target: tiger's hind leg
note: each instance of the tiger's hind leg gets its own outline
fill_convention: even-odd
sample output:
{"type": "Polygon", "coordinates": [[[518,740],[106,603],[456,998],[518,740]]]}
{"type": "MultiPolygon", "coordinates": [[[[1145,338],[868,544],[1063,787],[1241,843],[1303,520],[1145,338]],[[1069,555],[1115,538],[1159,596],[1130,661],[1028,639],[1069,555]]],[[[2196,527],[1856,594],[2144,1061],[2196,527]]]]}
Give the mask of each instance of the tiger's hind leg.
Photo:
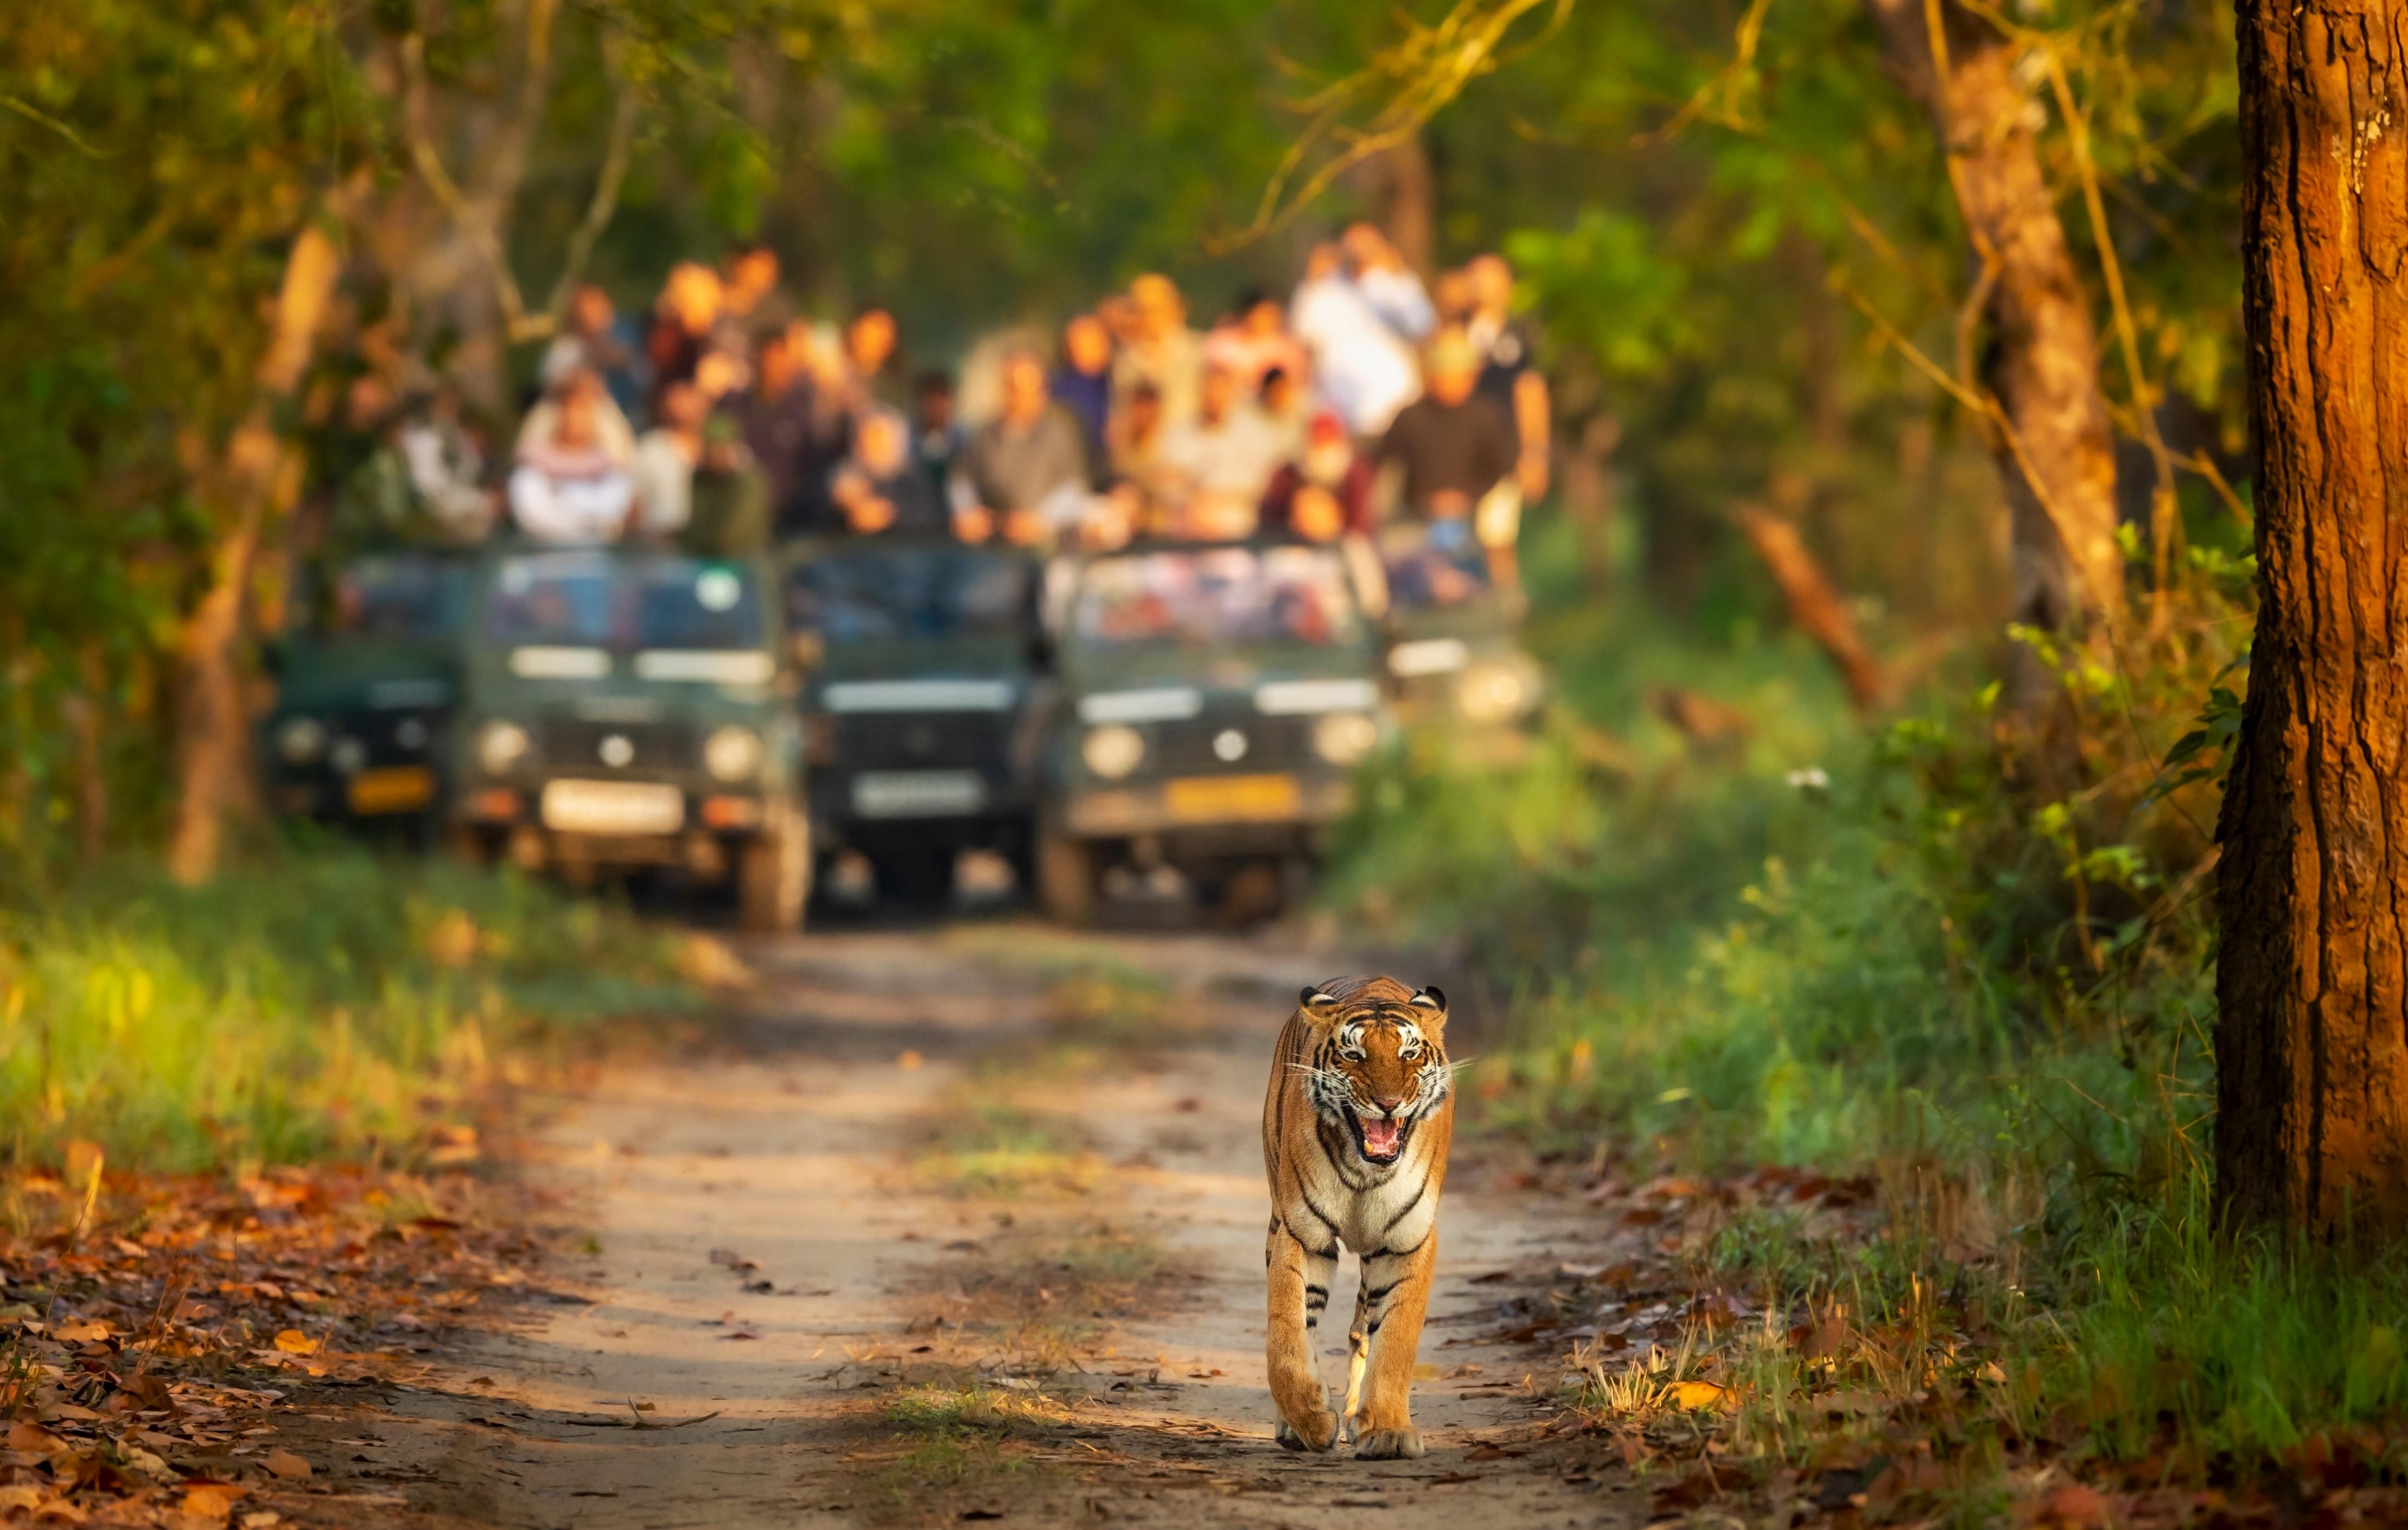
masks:
{"type": "Polygon", "coordinates": [[[1397,1252],[1376,1251],[1365,1257],[1356,1326],[1364,1340],[1354,1365],[1362,1387],[1350,1386],[1348,1414],[1359,1459],[1418,1458],[1426,1450],[1410,1416],[1410,1391],[1429,1295],[1438,1242],[1434,1226],[1415,1248],[1397,1252]]]}
{"type": "Polygon", "coordinates": [[[1280,1418],[1274,1436],[1280,1444],[1291,1450],[1326,1451],[1335,1444],[1339,1423],[1330,1410],[1312,1344],[1326,1305],[1338,1254],[1334,1240],[1325,1251],[1308,1248],[1274,1218],[1268,1236],[1268,1313],[1267,1356],[1269,1385],[1280,1418]]]}

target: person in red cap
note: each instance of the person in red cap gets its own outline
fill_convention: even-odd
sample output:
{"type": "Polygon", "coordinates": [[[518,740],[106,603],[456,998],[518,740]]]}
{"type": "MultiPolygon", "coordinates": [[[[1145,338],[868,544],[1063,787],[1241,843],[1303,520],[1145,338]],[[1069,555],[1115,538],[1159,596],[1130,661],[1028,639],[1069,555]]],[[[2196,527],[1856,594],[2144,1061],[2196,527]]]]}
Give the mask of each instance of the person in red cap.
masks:
{"type": "Polygon", "coordinates": [[[1266,490],[1260,508],[1260,525],[1265,532],[1283,532],[1319,541],[1334,540],[1342,534],[1368,534],[1371,528],[1372,468],[1354,449],[1342,422],[1334,412],[1322,409],[1309,422],[1303,453],[1276,470],[1266,490]]]}

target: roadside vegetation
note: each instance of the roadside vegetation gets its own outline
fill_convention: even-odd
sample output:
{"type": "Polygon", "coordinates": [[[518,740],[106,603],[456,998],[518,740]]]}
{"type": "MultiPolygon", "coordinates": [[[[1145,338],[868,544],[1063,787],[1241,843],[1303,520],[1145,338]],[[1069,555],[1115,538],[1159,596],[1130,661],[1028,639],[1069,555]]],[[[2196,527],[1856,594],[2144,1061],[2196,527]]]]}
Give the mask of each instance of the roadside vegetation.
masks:
{"type": "Polygon", "coordinates": [[[1682,637],[1635,592],[1602,604],[1543,587],[1534,630],[1559,667],[1562,708],[1514,768],[1455,768],[1435,739],[1413,740],[1375,777],[1329,893],[1340,909],[1385,936],[1455,950],[1511,1012],[1511,1043],[1488,1051],[1465,1080],[1478,1119],[1590,1174],[1600,1205],[1636,1207],[1623,1193],[1671,1184],[1667,1234],[1699,1305],[1684,1351],[1584,1354],[1584,1401],[1607,1428],[1678,1417],[1710,1396],[1729,1440],[1766,1473],[1896,1457],[1918,1439],[1941,1465],[1890,1491],[1985,1517],[2052,1463],[2143,1495],[2132,1515],[2203,1491],[2267,1492],[2305,1473],[2346,1486],[2386,1480],[2408,1398],[2408,1287],[2396,1265],[2214,1235],[2212,1213],[2214,941],[2207,886],[2234,635],[2245,629],[2231,569],[2205,554],[2157,646],[2114,672],[2069,662],[2031,636],[2026,651],[2062,680],[2071,752],[2055,762],[2014,753],[1994,723],[1998,690],[1946,663],[1892,714],[1859,723],[1814,651],[1794,636],[1682,637]],[[1863,1184],[1870,1208],[1832,1215],[1812,1194],[1755,1195],[1738,1182],[1769,1168],[1863,1184]],[[1671,688],[1714,697],[1744,734],[1701,740],[1661,720],[1671,688]]]}
{"type": "Polygon", "coordinates": [[[684,999],[681,945],[604,905],[444,860],[379,856],[361,850],[326,848],[262,855],[202,889],[184,888],[140,862],[106,865],[47,895],[0,905],[0,1118],[8,1123],[0,1153],[17,1165],[60,1164],[69,1143],[90,1144],[115,1165],[161,1170],[236,1169],[338,1155],[405,1165],[425,1151],[431,1128],[466,1128],[477,1095],[495,1085],[530,1082],[576,1033],[605,1017],[664,1009],[684,999]]]}

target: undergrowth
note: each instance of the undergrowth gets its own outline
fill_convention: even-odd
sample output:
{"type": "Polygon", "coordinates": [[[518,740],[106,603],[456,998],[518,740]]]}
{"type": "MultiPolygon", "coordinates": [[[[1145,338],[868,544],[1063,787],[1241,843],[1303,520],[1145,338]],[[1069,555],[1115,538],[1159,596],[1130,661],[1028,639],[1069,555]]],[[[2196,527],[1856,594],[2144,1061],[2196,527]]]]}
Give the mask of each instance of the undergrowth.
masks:
{"type": "Polygon", "coordinates": [[[497,1081],[522,1081],[581,1025],[600,1017],[681,1006],[687,999],[673,945],[602,905],[575,901],[510,874],[333,847],[263,856],[194,890],[136,865],[103,867],[58,894],[0,910],[0,1162],[57,1162],[71,1142],[97,1144],[113,1165],[174,1170],[296,1161],[330,1153],[397,1151],[466,1096],[497,1081]]]}
{"type": "MultiPolygon", "coordinates": [[[[1724,1234],[1704,1274],[1756,1290],[1772,1314],[1758,1334],[1718,1338],[1747,1403],[1734,1427],[1766,1455],[1793,1456],[1844,1426],[1800,1398],[1869,1392],[1883,1418],[1918,1417],[1969,1462],[2044,1449],[2161,1480],[2229,1480],[2365,1428],[2408,1423],[2408,1275],[2393,1261],[2359,1261],[2223,1237],[2212,1232],[2212,823],[2246,617],[2233,593],[2248,570],[2203,552],[2168,622],[2110,651],[2068,651],[2026,633],[2014,658],[2045,677],[2054,711],[2010,724],[1988,663],[1948,665],[1900,714],[1862,725],[1846,717],[1815,656],[1794,639],[1684,645],[1644,609],[1563,607],[1533,628],[1568,696],[1513,769],[1455,766],[1437,740],[1414,739],[1375,765],[1328,883],[1336,905],[1390,939],[1449,943],[1509,1002],[1518,1028],[1465,1079],[1477,1115],[1547,1150],[1612,1160],[1628,1175],[1779,1165],[1877,1178],[1890,1215],[1870,1245],[1821,1244],[1775,1221],[1724,1234]],[[1648,700],[1661,687],[1694,689],[1749,720],[1737,737],[1684,740],[1648,700]],[[1810,1353],[1793,1336],[1844,1308],[1853,1348],[1810,1353]]],[[[1661,1396],[1664,1377],[1600,1371],[1591,1395],[1661,1396]]],[[[1976,1474],[1950,1487],[1963,1514],[1988,1501],[1976,1474]]]]}

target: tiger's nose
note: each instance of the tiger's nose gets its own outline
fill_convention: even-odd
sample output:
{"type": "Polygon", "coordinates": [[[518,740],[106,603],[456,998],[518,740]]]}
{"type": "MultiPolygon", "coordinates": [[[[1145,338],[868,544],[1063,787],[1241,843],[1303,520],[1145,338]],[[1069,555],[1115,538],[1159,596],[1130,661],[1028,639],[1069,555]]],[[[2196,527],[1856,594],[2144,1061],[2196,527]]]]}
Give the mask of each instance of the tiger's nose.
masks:
{"type": "Polygon", "coordinates": [[[1393,1116],[1405,1102],[1403,1096],[1387,1097],[1374,1094],[1374,1101],[1384,1113],[1393,1116]]]}

